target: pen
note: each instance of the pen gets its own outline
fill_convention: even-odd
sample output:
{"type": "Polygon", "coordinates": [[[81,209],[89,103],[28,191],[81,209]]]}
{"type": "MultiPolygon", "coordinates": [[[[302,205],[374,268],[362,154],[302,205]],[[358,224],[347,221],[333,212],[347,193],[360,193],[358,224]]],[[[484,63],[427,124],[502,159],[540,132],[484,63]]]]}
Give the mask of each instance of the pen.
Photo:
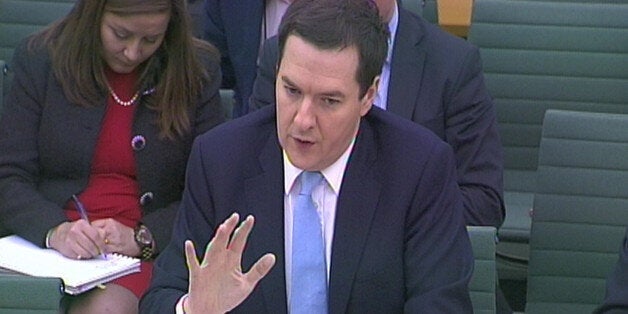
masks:
{"type": "MultiPolygon", "coordinates": [[[[89,220],[86,209],[85,208],[81,201],[80,201],[76,195],[72,195],[72,198],[76,206],[78,212],[81,218],[81,219],[86,220],[89,224],[89,220]]],[[[106,259],[106,254],[103,253],[99,251],[100,255],[103,259],[106,259]]]]}

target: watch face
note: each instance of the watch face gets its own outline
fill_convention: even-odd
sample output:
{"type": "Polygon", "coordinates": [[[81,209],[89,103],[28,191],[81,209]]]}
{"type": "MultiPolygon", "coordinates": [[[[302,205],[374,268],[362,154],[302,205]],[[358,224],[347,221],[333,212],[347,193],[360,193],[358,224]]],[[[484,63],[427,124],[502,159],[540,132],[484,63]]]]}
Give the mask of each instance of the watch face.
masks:
{"type": "Polygon", "coordinates": [[[137,241],[145,245],[149,245],[152,243],[153,239],[152,240],[152,235],[148,230],[148,229],[142,226],[142,227],[139,228],[136,238],[137,238],[137,241]]]}

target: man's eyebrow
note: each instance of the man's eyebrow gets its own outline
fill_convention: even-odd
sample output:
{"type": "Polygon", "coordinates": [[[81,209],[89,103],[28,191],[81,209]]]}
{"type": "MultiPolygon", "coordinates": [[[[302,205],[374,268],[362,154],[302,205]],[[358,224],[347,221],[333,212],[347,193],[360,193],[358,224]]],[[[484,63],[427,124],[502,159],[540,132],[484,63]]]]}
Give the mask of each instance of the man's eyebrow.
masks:
{"type": "Polygon", "coordinates": [[[296,84],[289,79],[289,78],[284,75],[283,75],[280,77],[281,81],[282,81],[288,85],[292,86],[296,86],[296,84]]]}
{"type": "MultiPolygon", "coordinates": [[[[344,98],[345,94],[342,92],[338,90],[331,90],[331,91],[320,93],[321,96],[337,98],[344,98]]],[[[287,76],[283,75],[278,78],[287,85],[289,86],[298,88],[298,85],[291,81],[287,76]]]]}

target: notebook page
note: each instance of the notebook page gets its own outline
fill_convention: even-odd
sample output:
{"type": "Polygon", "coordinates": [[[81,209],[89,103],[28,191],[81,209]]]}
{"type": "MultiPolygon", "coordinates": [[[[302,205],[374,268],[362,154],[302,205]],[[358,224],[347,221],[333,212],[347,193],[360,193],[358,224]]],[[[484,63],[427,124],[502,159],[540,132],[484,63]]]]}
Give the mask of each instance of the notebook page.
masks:
{"type": "Polygon", "coordinates": [[[43,249],[16,235],[0,238],[0,267],[6,268],[21,273],[33,276],[46,277],[61,277],[69,291],[84,291],[98,284],[107,282],[126,274],[139,271],[140,259],[123,256],[118,254],[107,254],[106,260],[101,257],[88,260],[76,260],[65,257],[57,251],[52,249],[43,249]]]}

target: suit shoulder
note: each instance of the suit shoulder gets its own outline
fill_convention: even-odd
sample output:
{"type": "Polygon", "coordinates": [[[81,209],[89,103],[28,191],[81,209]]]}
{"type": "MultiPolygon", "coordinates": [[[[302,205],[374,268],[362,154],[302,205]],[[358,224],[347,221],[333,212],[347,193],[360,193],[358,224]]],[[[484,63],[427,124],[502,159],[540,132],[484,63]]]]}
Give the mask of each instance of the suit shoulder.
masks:
{"type": "Polygon", "coordinates": [[[396,115],[373,106],[366,118],[369,123],[373,128],[376,135],[380,142],[387,143],[386,147],[403,150],[413,150],[417,147],[423,148],[442,145],[449,146],[444,141],[431,131],[423,126],[407,119],[402,118],[396,115]]]}
{"type": "Polygon", "coordinates": [[[222,148],[233,147],[240,147],[250,145],[255,145],[263,137],[268,137],[271,133],[276,131],[275,114],[275,106],[267,106],[241,117],[221,124],[215,127],[203,134],[199,136],[197,140],[203,144],[219,144],[222,148]]]}
{"type": "MultiPolygon", "coordinates": [[[[453,54],[466,54],[471,50],[477,49],[471,43],[457,36],[451,34],[445,31],[441,28],[418,16],[404,9],[400,8],[400,28],[407,28],[407,31],[412,32],[418,32],[423,34],[420,44],[424,47],[427,53],[438,53],[449,57],[453,54]]],[[[403,32],[407,34],[405,29],[403,32]]]]}

